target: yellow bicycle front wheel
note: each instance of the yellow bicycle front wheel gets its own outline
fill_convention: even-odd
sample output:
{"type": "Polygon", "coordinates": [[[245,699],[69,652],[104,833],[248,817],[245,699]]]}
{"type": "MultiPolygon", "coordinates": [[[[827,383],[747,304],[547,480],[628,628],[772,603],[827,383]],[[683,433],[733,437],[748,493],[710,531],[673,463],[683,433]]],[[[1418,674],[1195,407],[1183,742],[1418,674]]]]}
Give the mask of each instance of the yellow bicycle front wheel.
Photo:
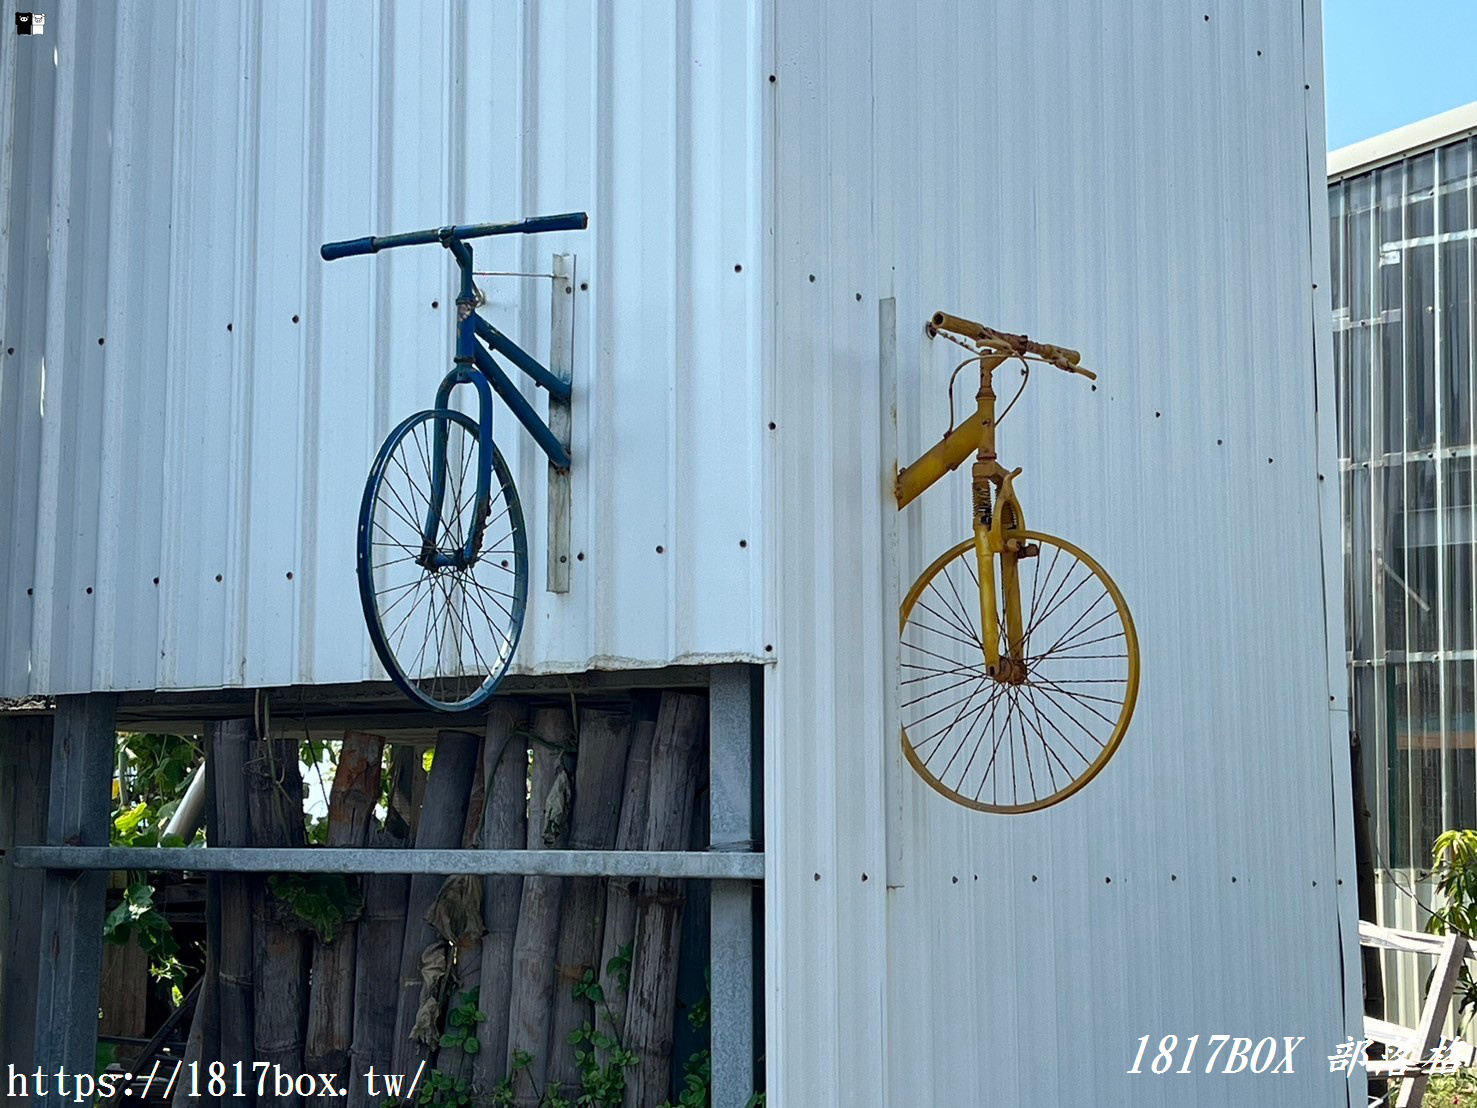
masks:
{"type": "MultiPolygon", "coordinates": [[[[1119,588],[1095,560],[1071,542],[1044,533],[1020,530],[1003,535],[1037,547],[1036,556],[1019,560],[1017,572],[1022,634],[1014,680],[997,679],[986,668],[979,599],[981,591],[973,538],[965,540],[936,559],[913,584],[900,609],[902,745],[908,761],[933,790],[975,811],[1025,813],[1060,803],[1092,781],[1116,751],[1132,717],[1139,685],[1139,648],[1133,620],[1119,588]]],[[[1000,653],[1007,654],[1003,592],[996,578],[1000,653]]]]}

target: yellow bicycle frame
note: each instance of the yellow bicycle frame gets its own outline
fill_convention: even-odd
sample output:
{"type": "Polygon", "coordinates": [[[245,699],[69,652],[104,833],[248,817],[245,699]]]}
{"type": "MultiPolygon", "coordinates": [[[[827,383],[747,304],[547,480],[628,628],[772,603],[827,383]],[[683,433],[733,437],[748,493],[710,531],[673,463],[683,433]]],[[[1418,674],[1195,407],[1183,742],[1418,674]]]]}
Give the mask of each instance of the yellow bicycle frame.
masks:
{"type": "Polygon", "coordinates": [[[1033,547],[1008,534],[1005,524],[1008,512],[1011,532],[1025,531],[1025,519],[1012,483],[1022,469],[1007,471],[1000,465],[996,452],[996,394],[993,388],[993,371],[1007,360],[1007,355],[989,354],[980,356],[980,388],[976,395],[977,411],[897,475],[895,493],[900,510],[975,452],[972,474],[974,537],[980,588],[981,626],[987,670],[999,680],[1019,679],[1025,668],[1025,647],[1018,582],[1018,559],[1036,553],[1033,547]],[[1000,558],[999,585],[1005,596],[1005,651],[1003,660],[1000,649],[1000,625],[995,559],[1000,558]]]}

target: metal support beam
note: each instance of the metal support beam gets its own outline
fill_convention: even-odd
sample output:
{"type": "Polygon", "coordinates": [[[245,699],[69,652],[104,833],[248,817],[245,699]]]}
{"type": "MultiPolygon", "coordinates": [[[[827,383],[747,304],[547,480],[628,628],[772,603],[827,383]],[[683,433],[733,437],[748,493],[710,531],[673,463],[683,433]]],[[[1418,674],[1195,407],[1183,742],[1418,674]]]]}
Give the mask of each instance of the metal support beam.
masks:
{"type": "MultiPolygon", "coordinates": [[[[572,384],[574,307],[576,299],[575,259],[573,254],[556,254],[553,258],[553,269],[549,371],[567,385],[572,384]]],[[[560,593],[568,592],[570,587],[571,472],[550,465],[548,472],[548,535],[547,590],[560,593]]],[[[548,427],[567,452],[570,447],[572,410],[570,399],[560,400],[550,394],[548,401],[548,427]]]]}
{"type": "Polygon", "coordinates": [[[53,846],[17,848],[14,865],[61,872],[78,871],[140,870],[153,872],[260,873],[440,874],[659,877],[751,881],[763,879],[765,860],[763,854],[647,851],[398,849],[224,847],[184,848],[75,847],[53,846]]]}
{"type": "MultiPolygon", "coordinates": [[[[739,880],[716,880],[711,889],[711,927],[710,950],[711,1102],[714,1108],[744,1108],[756,1088],[754,998],[754,891],[751,883],[739,880]]],[[[753,726],[758,679],[756,666],[734,665],[713,668],[710,689],[710,849],[714,851],[753,851],[753,726]]]]}
{"type": "MultiPolygon", "coordinates": [[[[35,1060],[47,1072],[93,1073],[97,1038],[106,873],[48,873],[42,885],[40,957],[37,982],[35,1060]]],[[[110,829],[110,790],[115,754],[115,694],[96,693],[58,698],[53,737],[47,840],[51,845],[76,844],[80,848],[106,848],[110,829]]],[[[55,1091],[55,1084],[32,1102],[58,1108],[70,1099],[55,1091]]]]}

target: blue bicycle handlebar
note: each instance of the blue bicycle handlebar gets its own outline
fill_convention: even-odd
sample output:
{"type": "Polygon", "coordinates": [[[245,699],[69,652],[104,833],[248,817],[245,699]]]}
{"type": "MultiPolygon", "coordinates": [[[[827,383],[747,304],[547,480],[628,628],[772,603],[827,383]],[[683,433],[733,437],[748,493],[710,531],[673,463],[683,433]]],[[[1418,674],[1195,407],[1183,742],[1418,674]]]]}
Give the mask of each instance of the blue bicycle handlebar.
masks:
{"type": "Polygon", "coordinates": [[[435,229],[384,236],[373,236],[327,243],[320,248],[320,253],[325,262],[351,256],[376,253],[380,250],[403,246],[437,243],[506,234],[523,234],[586,229],[589,217],[583,212],[536,217],[514,222],[449,226],[435,229]]]}

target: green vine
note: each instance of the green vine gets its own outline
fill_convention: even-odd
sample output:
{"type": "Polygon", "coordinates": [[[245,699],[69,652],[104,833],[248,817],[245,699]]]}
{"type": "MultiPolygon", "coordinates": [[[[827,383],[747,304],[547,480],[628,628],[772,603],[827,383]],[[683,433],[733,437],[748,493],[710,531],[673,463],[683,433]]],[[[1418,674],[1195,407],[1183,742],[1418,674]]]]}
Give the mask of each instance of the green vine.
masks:
{"type": "MultiPolygon", "coordinates": [[[[184,839],[164,833],[203,754],[195,737],[147,733],[122,733],[118,735],[118,750],[113,787],[110,844],[127,847],[186,846],[184,839]]],[[[131,871],[119,905],[104,918],[104,938],[112,944],[125,945],[134,938],[148,957],[150,976],[168,987],[175,1001],[190,970],[179,957],[181,950],[167,919],[159,907],[158,892],[146,873],[131,871]]],[[[191,841],[202,842],[204,833],[197,831],[191,841]]]]}
{"type": "Polygon", "coordinates": [[[273,897],[279,921],[290,930],[310,930],[324,944],[332,943],[344,925],[359,918],[364,906],[360,882],[356,876],[339,874],[294,874],[273,874],[268,880],[268,887],[273,897]]]}

